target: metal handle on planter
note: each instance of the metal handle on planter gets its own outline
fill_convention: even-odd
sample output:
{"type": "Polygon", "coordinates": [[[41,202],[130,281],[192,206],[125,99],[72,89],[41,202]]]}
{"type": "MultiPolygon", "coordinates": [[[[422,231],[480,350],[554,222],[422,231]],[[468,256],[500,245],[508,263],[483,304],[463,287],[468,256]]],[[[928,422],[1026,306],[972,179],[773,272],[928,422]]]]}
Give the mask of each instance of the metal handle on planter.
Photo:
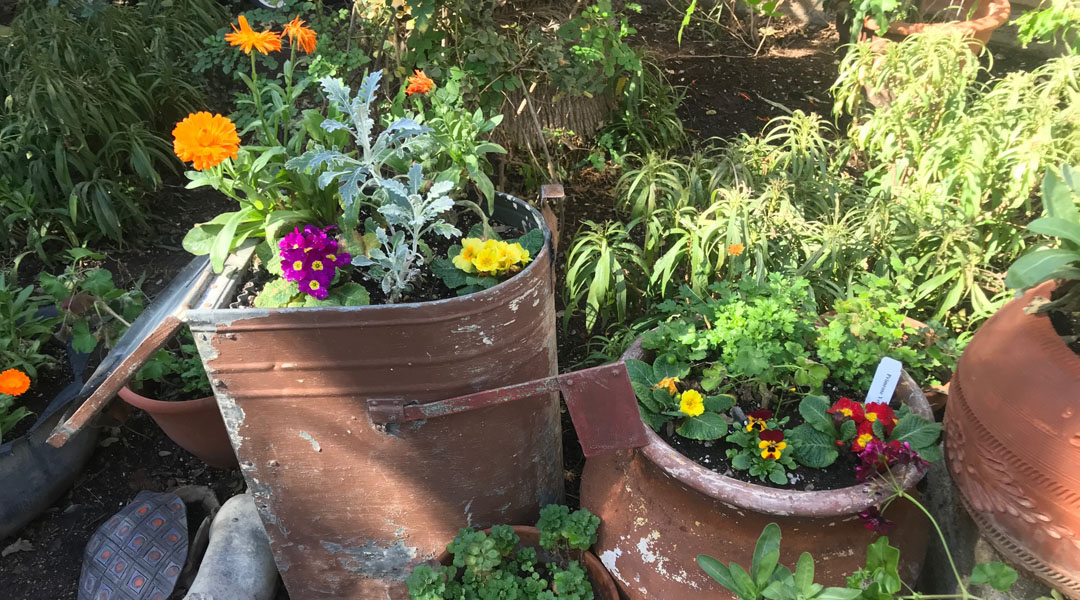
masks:
{"type": "Polygon", "coordinates": [[[377,424],[401,423],[442,417],[499,405],[551,392],[562,392],[586,457],[613,451],[641,447],[648,443],[637,405],[637,401],[624,363],[619,363],[587,369],[429,403],[408,403],[402,399],[367,399],[369,417],[377,424]]]}

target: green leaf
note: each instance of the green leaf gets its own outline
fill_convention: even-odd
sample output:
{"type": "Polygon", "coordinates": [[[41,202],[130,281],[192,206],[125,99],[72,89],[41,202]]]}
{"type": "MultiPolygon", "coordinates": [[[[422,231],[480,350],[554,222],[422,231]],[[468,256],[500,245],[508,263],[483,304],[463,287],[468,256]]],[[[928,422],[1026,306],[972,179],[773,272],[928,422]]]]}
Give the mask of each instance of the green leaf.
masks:
{"type": "Polygon", "coordinates": [[[854,420],[847,420],[842,423],[840,431],[840,441],[848,442],[855,438],[857,431],[857,426],[854,420]]]}
{"type": "Polygon", "coordinates": [[[1006,274],[1005,284],[1010,288],[1024,290],[1035,286],[1043,282],[1054,278],[1057,272],[1075,262],[1080,262],[1080,252],[1059,248],[1043,248],[1027,253],[1015,261],[1006,274]]]}
{"type": "Polygon", "coordinates": [[[1050,217],[1063,219],[1072,222],[1080,221],[1080,215],[1074,197],[1077,193],[1066,179],[1071,179],[1072,173],[1071,169],[1067,164],[1063,170],[1066,180],[1060,177],[1050,169],[1047,169],[1042,182],[1042,190],[1043,204],[1047,213],[1050,217]]]}
{"type": "Polygon", "coordinates": [[[210,224],[201,224],[194,227],[186,234],[182,242],[183,248],[188,252],[197,256],[206,255],[210,253],[215,238],[222,229],[222,225],[210,224]]]}
{"type": "Polygon", "coordinates": [[[95,268],[86,272],[85,277],[80,284],[82,289],[100,298],[103,298],[116,289],[113,279],[112,273],[106,269],[100,268],[95,268]]]}
{"type": "Polygon", "coordinates": [[[727,394],[721,394],[717,395],[704,396],[704,406],[706,411],[720,413],[727,411],[735,405],[735,397],[727,394]]]}
{"type": "Polygon", "coordinates": [[[689,365],[681,362],[675,354],[669,353],[659,355],[654,361],[653,366],[653,373],[658,381],[669,377],[673,377],[681,379],[686,377],[690,371],[689,365]]]}
{"type": "Polygon", "coordinates": [[[718,439],[726,434],[728,430],[728,422],[719,414],[710,412],[706,412],[701,415],[694,417],[686,418],[676,431],[680,435],[686,438],[705,441],[718,439]]]}
{"type": "Polygon", "coordinates": [[[1080,247],[1080,223],[1071,222],[1061,218],[1053,217],[1044,217],[1035,220],[1028,224],[1027,228],[1034,233],[1068,240],[1074,244],[1080,247]]]}
{"type": "Polygon", "coordinates": [[[360,284],[354,282],[350,282],[338,286],[333,289],[327,298],[333,301],[335,305],[344,306],[365,306],[370,304],[370,299],[369,294],[366,288],[360,284]]]}
{"type": "Polygon", "coordinates": [[[811,596],[810,589],[814,582],[815,565],[812,555],[808,552],[803,552],[799,557],[794,575],[794,583],[797,590],[805,596],[811,596]]]}
{"type": "Polygon", "coordinates": [[[299,288],[295,282],[290,282],[283,279],[274,279],[266,284],[254,301],[254,306],[258,308],[279,308],[287,306],[300,292],[299,288]]]}
{"type": "Polygon", "coordinates": [[[889,439],[901,442],[908,442],[916,451],[935,444],[940,436],[942,425],[928,420],[912,413],[910,413],[900,418],[889,439]]]}
{"type": "Polygon", "coordinates": [[[744,600],[756,600],[756,598],[742,596],[728,567],[713,557],[706,555],[698,555],[696,560],[701,569],[723,587],[738,595],[744,600]]]}
{"type": "Polygon", "coordinates": [[[93,352],[97,345],[97,339],[90,331],[88,322],[84,319],[80,319],[75,321],[72,327],[72,337],[71,341],[72,347],[76,352],[87,354],[93,352]]]}
{"type": "Polygon", "coordinates": [[[834,438],[814,428],[807,423],[803,423],[789,432],[789,439],[795,446],[793,455],[796,461],[805,466],[813,468],[824,468],[834,463],[839,455],[834,438]]]}
{"type": "Polygon", "coordinates": [[[775,523],[769,523],[763,530],[756,544],[751,565],[751,570],[756,588],[761,589],[767,585],[779,562],[781,535],[780,527],[775,523]]]}
{"type": "Polygon", "coordinates": [[[440,278],[449,289],[454,290],[467,285],[465,272],[453,265],[452,258],[437,258],[431,262],[430,267],[433,273],[440,278]]]}
{"type": "Polygon", "coordinates": [[[805,422],[818,431],[831,436],[834,440],[838,438],[838,434],[832,416],[827,413],[830,405],[827,399],[821,396],[810,395],[805,397],[800,403],[798,408],[800,415],[804,418],[805,422]]]}
{"type": "Polygon", "coordinates": [[[862,589],[838,588],[834,587],[825,589],[813,600],[854,600],[862,595],[862,589]]]}
{"type": "Polygon", "coordinates": [[[732,457],[732,467],[738,470],[746,470],[750,468],[752,464],[752,456],[747,452],[741,452],[732,457]]]}
{"type": "Polygon", "coordinates": [[[540,228],[534,228],[516,240],[523,248],[529,252],[530,256],[534,259],[542,250],[544,245],[544,231],[540,228]]]}
{"type": "Polygon", "coordinates": [[[771,482],[778,485],[785,485],[789,482],[787,476],[786,471],[782,465],[778,463],[773,463],[769,470],[768,478],[771,482]]]}
{"type": "Polygon", "coordinates": [[[873,578],[889,593],[894,594],[900,590],[902,585],[898,572],[900,553],[898,549],[890,545],[888,537],[882,536],[867,547],[867,557],[866,568],[872,572],[881,569],[873,578]]]}
{"type": "Polygon", "coordinates": [[[1001,592],[1007,592],[1018,579],[1018,573],[1012,568],[1000,562],[993,562],[977,564],[974,568],[969,581],[970,584],[988,584],[994,589],[1001,592]]]}

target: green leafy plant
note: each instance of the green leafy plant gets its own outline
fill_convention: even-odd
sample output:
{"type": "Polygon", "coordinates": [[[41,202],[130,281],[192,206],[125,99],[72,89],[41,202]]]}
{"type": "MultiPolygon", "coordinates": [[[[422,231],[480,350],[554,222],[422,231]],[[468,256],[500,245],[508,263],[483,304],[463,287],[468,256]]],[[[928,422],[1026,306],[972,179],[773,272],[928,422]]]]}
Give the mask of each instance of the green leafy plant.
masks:
{"type": "Polygon", "coordinates": [[[567,260],[565,288],[567,310],[564,314],[564,324],[568,323],[575,312],[574,308],[584,304],[585,325],[589,330],[599,323],[606,323],[613,319],[623,321],[627,316],[631,298],[640,297],[646,266],[643,260],[641,248],[636,244],[625,226],[619,222],[610,221],[603,224],[585,220],[571,245],[567,260]]]}
{"type": "Polygon", "coordinates": [[[556,554],[557,560],[541,565],[536,549],[529,547],[519,548],[520,539],[509,525],[496,525],[487,533],[464,527],[446,549],[453,557],[452,566],[433,567],[425,564],[417,566],[406,580],[411,600],[442,600],[450,598],[475,598],[479,600],[593,600],[594,593],[585,571],[578,560],[570,557],[570,551],[584,551],[595,542],[599,518],[583,509],[571,513],[565,506],[549,505],[543,509],[537,526],[541,533],[541,547],[556,554]]]}
{"type": "Polygon", "coordinates": [[[7,99],[0,108],[0,169],[8,183],[0,187],[0,219],[13,225],[8,244],[45,243],[59,232],[69,244],[106,237],[118,240],[146,221],[146,193],[161,187],[162,175],[175,168],[169,144],[164,138],[175,117],[202,99],[202,80],[192,74],[193,48],[225,18],[221,5],[213,0],[144,0],[126,3],[65,0],[54,2],[21,2],[0,55],[0,97],[7,99]]]}
{"type": "Polygon", "coordinates": [[[758,416],[751,415],[752,420],[744,427],[737,428],[724,439],[736,447],[726,450],[727,457],[731,460],[732,468],[741,471],[748,471],[750,476],[756,477],[763,481],[767,479],[776,485],[784,485],[789,482],[787,471],[796,467],[786,436],[782,429],[789,419],[787,416],[780,419],[773,418],[772,411],[755,411],[758,416]]]}
{"type": "Polygon", "coordinates": [[[75,352],[91,353],[101,344],[110,349],[143,309],[143,294],[137,289],[123,290],[116,287],[112,273],[104,268],[90,265],[94,261],[100,261],[105,256],[83,249],[68,250],[69,264],[59,276],[41,272],[38,279],[40,287],[55,304],[61,315],[56,335],[61,339],[69,340],[75,352]]]}
{"type": "Polygon", "coordinates": [[[132,381],[132,388],[138,392],[146,392],[151,385],[155,387],[153,391],[155,399],[167,401],[190,400],[212,396],[213,392],[190,331],[185,329],[173,343],[161,349],[149,358],[145,364],[137,371],[132,381]]]}
{"type": "Polygon", "coordinates": [[[1038,8],[1026,12],[1011,24],[1018,27],[1017,37],[1025,48],[1033,41],[1063,46],[1071,54],[1080,54],[1080,3],[1075,0],[1047,0],[1039,4],[1038,8]]]}
{"type": "Polygon", "coordinates": [[[850,296],[834,302],[832,314],[825,315],[825,326],[819,329],[816,344],[817,356],[833,375],[862,389],[869,389],[877,363],[885,356],[899,360],[915,380],[924,385],[940,385],[942,377],[947,378],[955,367],[955,350],[948,336],[938,327],[918,325],[905,316],[914,309],[910,300],[913,290],[909,281],[900,276],[891,280],[866,273],[851,289],[850,296]]]}
{"type": "Polygon", "coordinates": [[[1046,216],[1034,220],[1026,226],[1031,232],[1057,239],[1057,248],[1044,244],[1024,254],[1008,269],[1005,284],[1021,292],[1051,280],[1063,280],[1059,299],[1041,304],[1039,310],[1044,311],[1057,309],[1067,312],[1080,313],[1080,238],[1080,173],[1068,165],[1062,165],[1060,175],[1048,170],[1042,182],[1042,198],[1046,216]]]}
{"type": "Polygon", "coordinates": [[[47,299],[36,293],[33,285],[19,287],[16,283],[15,272],[0,271],[0,365],[5,365],[4,369],[13,368],[21,370],[32,378],[37,378],[37,366],[51,364],[52,360],[44,351],[44,346],[52,336],[59,319],[42,315],[41,310],[49,303],[47,299]]]}
{"type": "Polygon", "coordinates": [[[679,392],[677,383],[690,373],[690,367],[673,354],[662,354],[655,359],[652,365],[635,359],[627,359],[626,366],[636,395],[643,420],[656,430],[674,419],[679,421],[677,433],[686,438],[700,440],[713,440],[724,436],[728,430],[728,423],[722,414],[734,405],[734,397],[725,394],[705,395],[693,388],[679,392]]]}

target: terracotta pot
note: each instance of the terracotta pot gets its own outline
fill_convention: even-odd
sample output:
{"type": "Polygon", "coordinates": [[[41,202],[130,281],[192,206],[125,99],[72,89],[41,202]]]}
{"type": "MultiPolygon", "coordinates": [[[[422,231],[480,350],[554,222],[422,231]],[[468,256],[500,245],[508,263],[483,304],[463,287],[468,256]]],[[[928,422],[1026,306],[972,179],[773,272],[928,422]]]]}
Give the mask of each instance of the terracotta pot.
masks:
{"type": "MultiPolygon", "coordinates": [[[[781,563],[793,568],[802,552],[808,551],[816,558],[816,581],[826,585],[844,585],[844,578],[865,564],[865,547],[878,536],[865,528],[857,514],[881,501],[883,492],[871,483],[830,491],[789,491],[743,482],[709,470],[676,451],[647,427],[650,442],[646,447],[588,459],[582,476],[581,505],[601,517],[599,539],[594,549],[619,586],[622,597],[636,600],[663,598],[686,600],[736,598],[697,567],[696,555],[709,554],[724,563],[735,562],[749,567],[758,535],[768,523],[775,522],[782,528],[781,563]]],[[[901,550],[901,574],[905,581],[914,582],[920,571],[928,540],[929,522],[910,502],[896,501],[889,508],[886,515],[900,525],[888,538],[901,550]]],[[[931,411],[918,385],[904,372],[895,393],[916,413],[932,419],[931,411]]],[[[902,473],[905,488],[911,492],[923,475],[911,468],[902,473]]],[[[639,338],[622,357],[647,359],[639,338]]]]}
{"type": "Polygon", "coordinates": [[[278,568],[292,598],[406,599],[404,580],[415,565],[437,556],[463,527],[535,522],[541,507],[563,498],[562,442],[559,394],[546,393],[509,403],[433,418],[398,423],[374,420],[368,400],[399,408],[410,402],[427,403],[557,374],[552,239],[539,212],[521,200],[498,193],[492,220],[524,231],[543,227],[546,245],[531,264],[510,279],[481,292],[439,301],[351,307],[272,309],[198,309],[187,316],[243,472],[267,530],[278,568]]]}
{"type": "Polygon", "coordinates": [[[220,412],[213,396],[185,401],[162,401],[145,397],[124,386],[116,394],[129,404],[148,413],[151,417],[171,440],[210,466],[226,469],[236,468],[238,464],[234,453],[220,412]]]}
{"type": "MultiPolygon", "coordinates": [[[[576,551],[573,557],[582,563],[585,568],[597,600],[619,600],[618,591],[610,575],[593,552],[584,552],[576,551]]],[[[540,562],[560,562],[558,558],[543,549],[539,541],[539,531],[536,527],[526,526],[513,526],[514,531],[520,539],[519,547],[530,547],[536,550],[540,562]]],[[[451,566],[453,562],[453,556],[445,550],[436,560],[444,566],[451,566]]],[[[485,530],[485,533],[490,533],[490,528],[485,530]]]]}
{"type": "MultiPolygon", "coordinates": [[[[963,9],[961,14],[966,14],[973,1],[978,3],[970,20],[934,23],[910,23],[902,21],[891,22],[884,38],[878,37],[879,26],[874,19],[867,17],[864,22],[864,28],[875,44],[887,43],[885,39],[898,40],[910,35],[929,32],[958,34],[972,38],[978,42],[971,45],[972,52],[981,53],[981,48],[989,41],[993,32],[1008,21],[1011,8],[1009,0],[966,0],[962,3],[963,9]]],[[[941,11],[950,5],[950,0],[924,0],[920,5],[920,14],[932,15],[941,11]]]]}
{"type": "Polygon", "coordinates": [[[976,332],[960,359],[951,390],[951,400],[946,410],[946,460],[962,499],[984,536],[1009,560],[1024,567],[1047,584],[1073,597],[1080,597],[1080,358],[1059,338],[1046,314],[1025,314],[1025,308],[1037,297],[1049,298],[1055,286],[1050,281],[1005,305],[976,332]]]}

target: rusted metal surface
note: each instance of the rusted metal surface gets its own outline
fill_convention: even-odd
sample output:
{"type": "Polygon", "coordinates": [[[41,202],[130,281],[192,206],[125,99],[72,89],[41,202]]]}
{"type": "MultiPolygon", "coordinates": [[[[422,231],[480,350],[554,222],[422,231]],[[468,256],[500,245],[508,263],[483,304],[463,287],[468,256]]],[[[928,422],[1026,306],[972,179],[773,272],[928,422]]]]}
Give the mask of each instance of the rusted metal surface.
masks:
{"type": "Polygon", "coordinates": [[[551,392],[561,392],[568,408],[584,453],[587,457],[617,450],[644,446],[647,442],[644,425],[640,419],[635,395],[624,362],[611,365],[600,366],[435,402],[406,404],[406,399],[368,399],[367,404],[369,417],[376,424],[400,423],[443,417],[524,399],[551,392]]]}
{"type": "MultiPolygon", "coordinates": [[[[551,252],[548,243],[532,264],[510,280],[488,290],[458,298],[417,304],[301,309],[191,310],[189,320],[244,474],[269,535],[277,564],[292,598],[406,599],[404,581],[413,565],[435,557],[462,527],[536,521],[541,505],[562,500],[561,428],[558,399],[554,392],[442,418],[377,425],[367,414],[367,398],[400,399],[428,402],[554,375],[557,371],[551,252]]],[[[494,220],[524,228],[543,226],[539,215],[522,202],[499,195],[494,220]]]]}
{"type": "Polygon", "coordinates": [[[981,326],[961,357],[950,388],[950,398],[946,408],[946,461],[962,500],[981,532],[1007,560],[1023,567],[1050,586],[1074,598],[1080,598],[1080,358],[1060,339],[1047,315],[1026,315],[1024,310],[1036,297],[1049,298],[1055,286],[1049,281],[1008,304],[981,326]]]}
{"type": "MultiPolygon", "coordinates": [[[[781,562],[793,568],[802,552],[809,551],[816,561],[816,581],[828,585],[844,585],[844,578],[865,564],[865,548],[877,535],[864,527],[857,514],[883,499],[888,493],[871,483],[830,491],[787,491],[739,481],[708,469],[679,454],[650,429],[645,429],[651,443],[637,450],[621,451],[589,459],[582,475],[581,504],[602,518],[598,541],[594,549],[619,586],[621,595],[632,600],[653,599],[708,600],[736,598],[697,568],[696,555],[709,554],[724,563],[750,564],[757,538],[767,523],[775,522],[782,528],[781,562]]],[[[929,523],[911,503],[897,501],[888,508],[887,516],[900,524],[890,536],[890,542],[901,549],[901,574],[909,583],[916,580],[926,551],[929,523]]],[[[930,409],[917,384],[904,372],[896,392],[914,412],[930,418],[930,409]]],[[[911,492],[923,475],[911,469],[903,474],[904,486],[911,492]]],[[[638,340],[622,358],[647,358],[638,340]]]]}
{"type": "MultiPolygon", "coordinates": [[[[617,588],[604,566],[592,552],[576,550],[571,550],[570,556],[584,566],[595,595],[596,600],[619,600],[617,588]]],[[[520,540],[518,547],[530,547],[537,551],[538,562],[542,564],[549,562],[561,563],[565,567],[562,557],[548,552],[540,545],[540,532],[536,527],[526,526],[513,526],[513,530],[520,540]]],[[[437,559],[438,563],[447,566],[452,566],[454,556],[444,550],[437,559]]],[[[490,533],[490,529],[486,529],[484,533],[490,533]]]]}
{"type": "Polygon", "coordinates": [[[213,277],[207,257],[196,257],[185,267],[126,331],[95,371],[83,388],[90,394],[79,408],[65,421],[57,426],[46,442],[55,447],[61,447],[73,436],[85,427],[107,404],[148,359],[162,347],[180,328],[186,311],[195,305],[205,291],[213,277]]]}

